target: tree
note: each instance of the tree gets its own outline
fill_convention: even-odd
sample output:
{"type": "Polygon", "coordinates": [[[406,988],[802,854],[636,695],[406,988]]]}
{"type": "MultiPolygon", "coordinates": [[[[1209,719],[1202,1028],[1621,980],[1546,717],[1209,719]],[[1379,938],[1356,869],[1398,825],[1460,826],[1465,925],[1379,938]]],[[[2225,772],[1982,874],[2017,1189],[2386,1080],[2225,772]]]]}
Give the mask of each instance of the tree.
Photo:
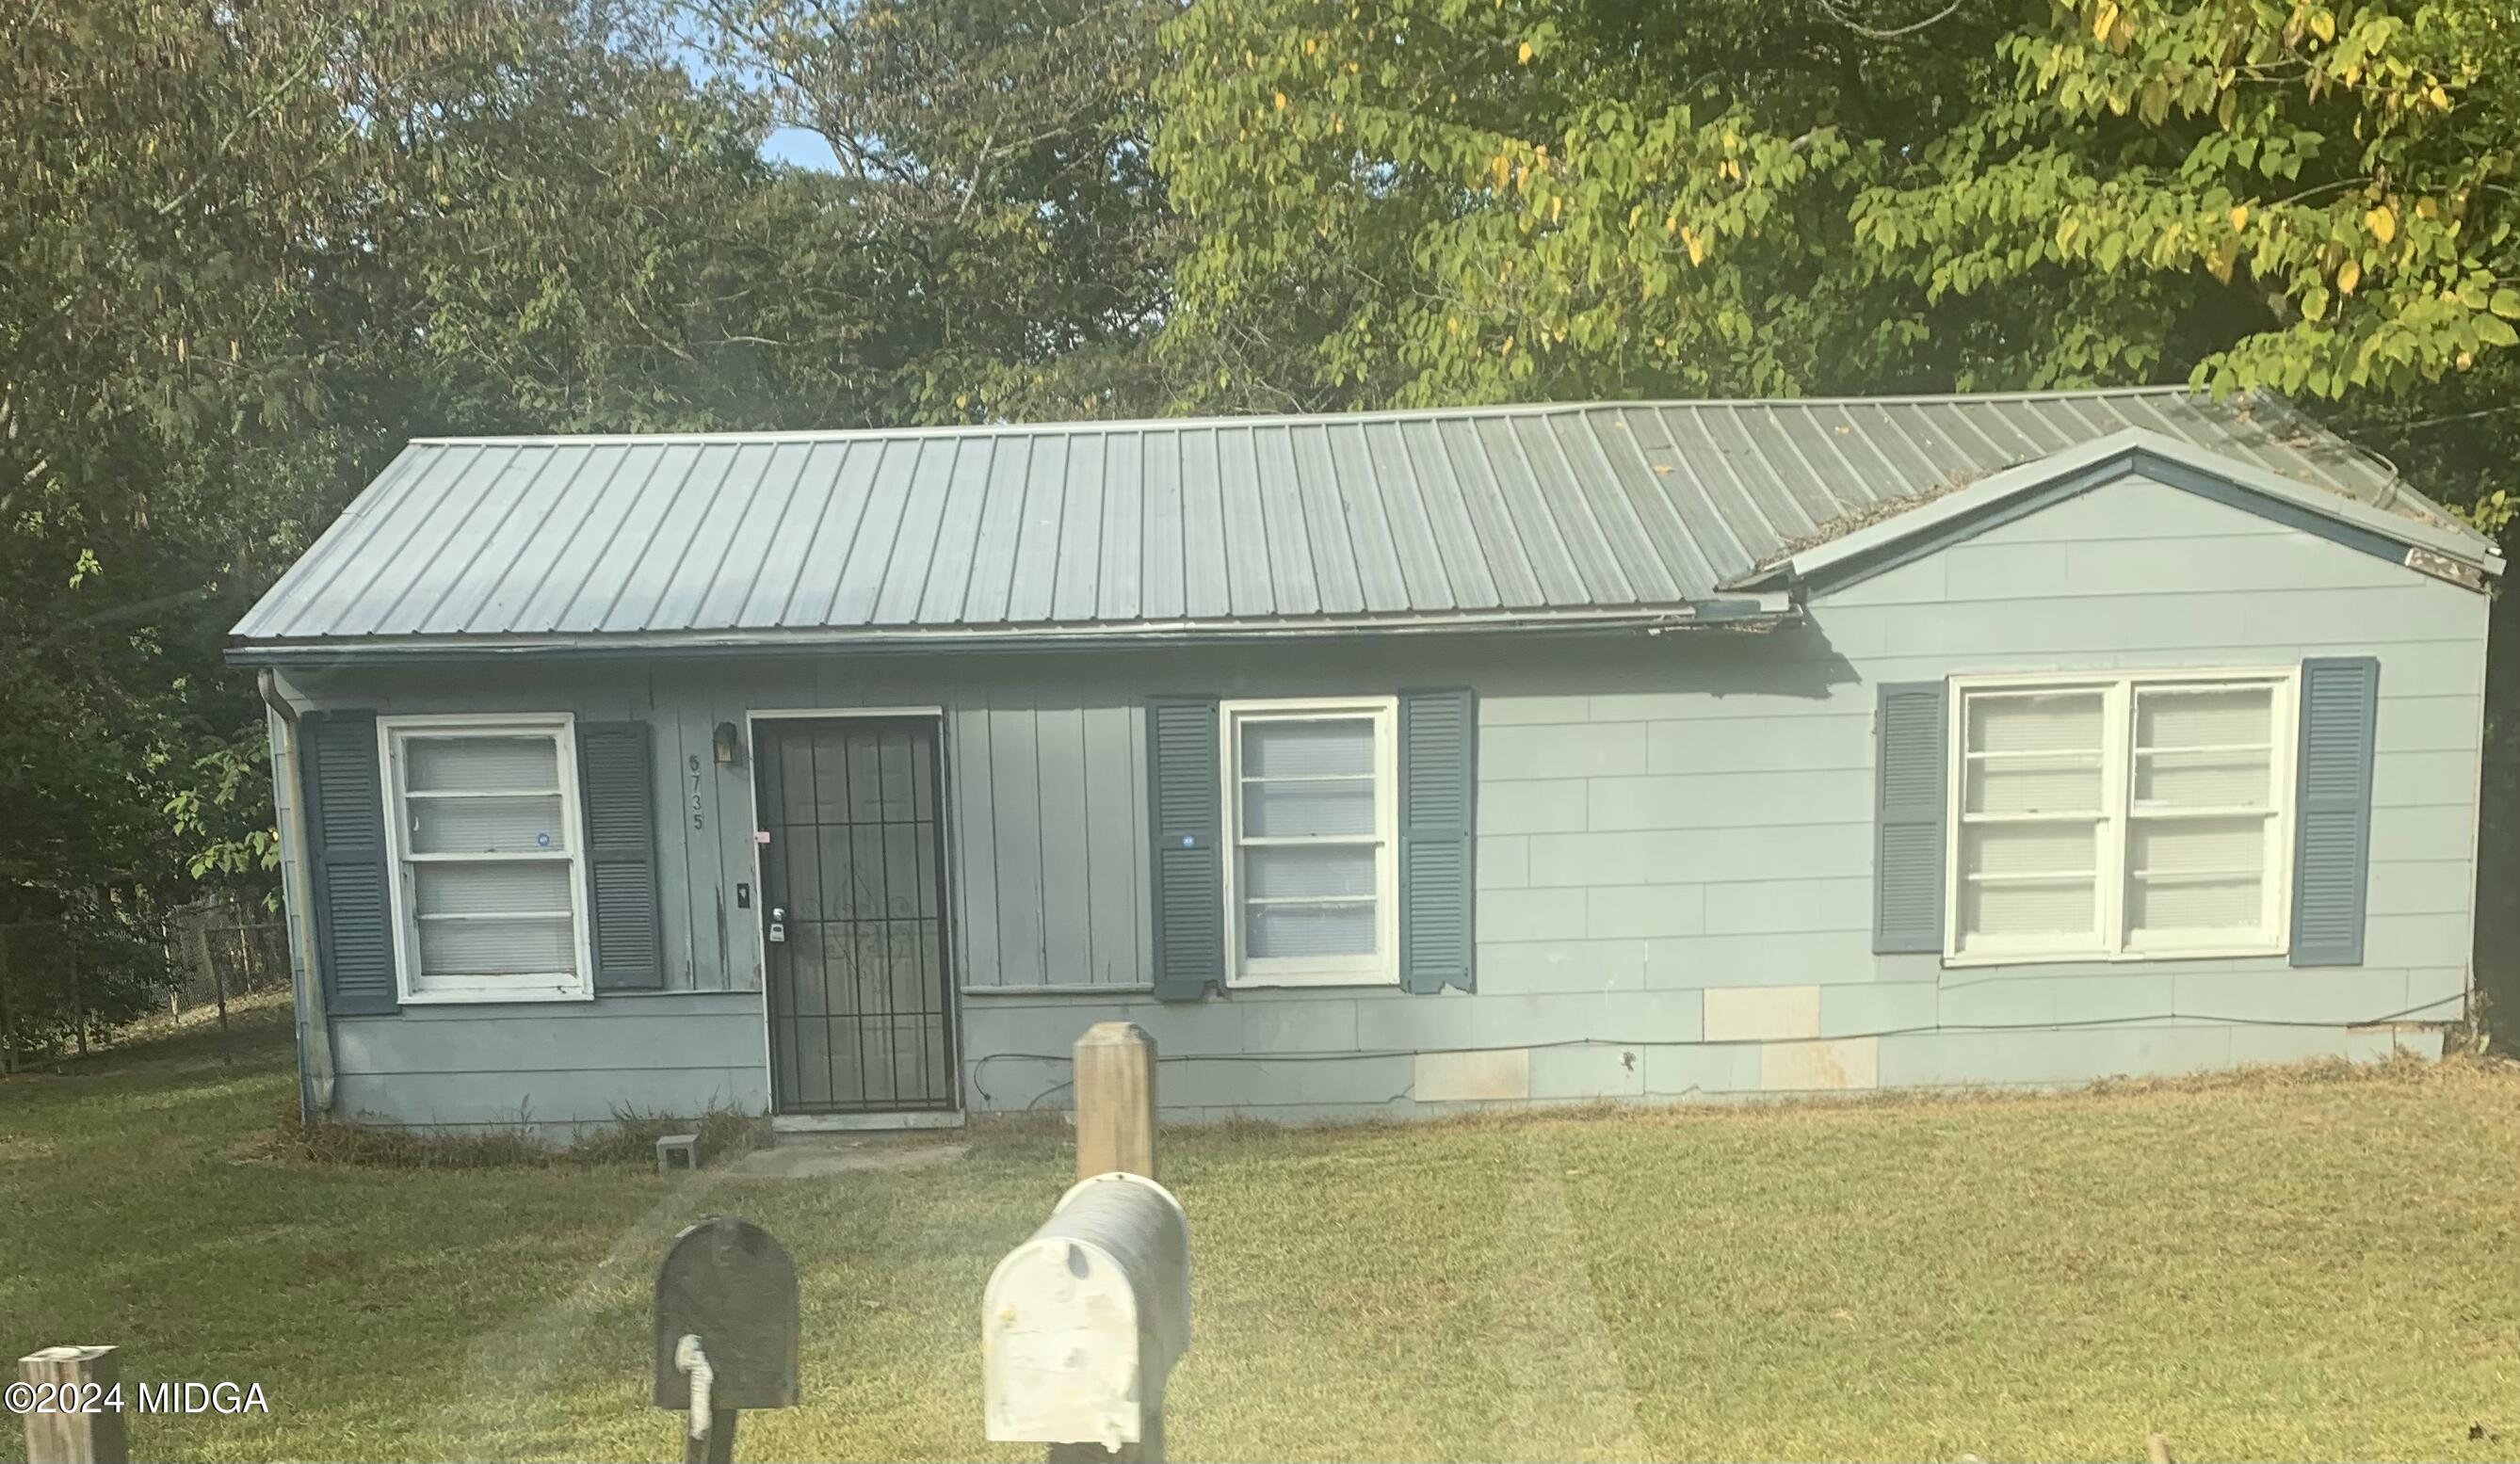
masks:
{"type": "Polygon", "coordinates": [[[2328,403],[2342,424],[2422,457],[2470,498],[2478,466],[2505,461],[2520,283],[2512,169],[2520,139],[2520,27],[2485,0],[2388,0],[2337,9],[2262,0],[2095,0],[2025,14],[1987,4],[1912,14],[1854,14],[1842,0],[1651,8],[1529,0],[1414,0],[1362,10],[1322,0],[1247,0],[1193,8],[1172,25],[1156,155],[1194,236],[1182,260],[1170,346],[1204,345],[1238,366],[1198,384],[1202,402],[1298,407],[1603,395],[2023,387],[2185,379],[2216,389],[2264,384],[2328,403]],[[2494,437],[2481,453],[2439,444],[2494,437]]]}
{"type": "Polygon", "coordinates": [[[811,361],[762,362],[751,320],[795,298],[759,277],[725,289],[726,272],[751,268],[728,242],[776,238],[783,197],[755,153],[763,110],[731,88],[697,88],[653,48],[570,5],[444,0],[347,7],[285,2],[200,14],[125,3],[64,8],[5,0],[0,19],[11,38],[0,104],[0,750],[17,776],[0,783],[0,919],[131,920],[200,877],[252,878],[274,848],[251,683],[218,664],[227,626],[407,435],[451,427],[734,424],[799,409],[822,389],[811,361]]]}
{"type": "Polygon", "coordinates": [[[1169,236],[1161,186],[1148,165],[1144,80],[1160,57],[1155,29],[1176,8],[1167,0],[713,0],[693,12],[697,29],[720,67],[761,80],[783,119],[820,135],[840,163],[836,176],[794,175],[789,182],[821,191],[823,209],[807,227],[816,245],[863,261],[871,292],[833,323],[872,328],[852,341],[853,352],[891,382],[874,396],[885,421],[945,421],[1141,415],[1160,405],[1167,391],[1144,346],[1166,316],[1169,236]]]}
{"type": "Polygon", "coordinates": [[[1918,347],[1939,323],[1920,289],[1858,264],[1848,214],[1855,198],[1939,133],[1988,83],[2000,22],[1982,14],[1951,15],[1928,36],[1851,27],[1836,9],[1732,1],[1684,6],[1418,0],[1361,9],[1323,0],[1195,6],[1172,26],[1157,156],[1195,236],[1181,264],[1173,347],[1206,343],[1236,365],[1203,383],[1200,400],[1297,407],[1632,394],[1772,393],[1912,381],[1923,374],[1918,347]]]}
{"type": "Polygon", "coordinates": [[[1923,151],[1920,166],[1869,188],[1856,202],[1852,224],[1875,267],[1923,287],[1929,297],[1994,298],[2027,290],[2067,304],[2039,329],[1993,342],[1971,371],[2026,385],[2170,374],[2219,391],[2257,385],[2336,404],[2333,416],[2380,448],[2422,458],[2428,485],[2473,500],[2520,440],[2513,405],[2520,382],[2520,29],[2507,8],[2472,0],[2396,0],[2333,6],[2238,0],[2089,0],[2002,39],[2006,86],[1923,151]]]}

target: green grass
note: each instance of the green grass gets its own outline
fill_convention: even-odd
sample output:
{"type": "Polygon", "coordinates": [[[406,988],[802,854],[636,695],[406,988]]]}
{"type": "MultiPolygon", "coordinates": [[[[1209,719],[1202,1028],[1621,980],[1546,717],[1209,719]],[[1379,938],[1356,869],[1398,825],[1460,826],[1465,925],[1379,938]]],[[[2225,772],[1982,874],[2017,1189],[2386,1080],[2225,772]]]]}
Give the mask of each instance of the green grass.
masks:
{"type": "MultiPolygon", "coordinates": [[[[1193,1220],[1196,1341],[1171,1391],[1171,1443],[1180,1458],[2140,1457],[2147,1429],[2167,1432],[2182,1457],[2495,1458],[2520,1443],[2520,1073],[2457,1063],[2009,1098],[1540,1117],[1392,1129],[1167,1131],[1162,1163],[1193,1220]]],[[[982,1127],[959,1166],[816,1181],[661,1180],[628,1166],[410,1170],[258,1159],[291,1099],[284,1011],[257,1008],[226,1042],[195,1029],[49,1076],[0,1084],[0,1347],[115,1342],[131,1378],[261,1381],[270,1417],[135,1420],[142,1457],[656,1457],[674,1447],[673,1421],[646,1406],[647,1284],[664,1238],[701,1213],[744,1213],[784,1237],[800,1262],[805,1407],[745,1419],[743,1457],[1038,1458],[979,1439],[978,1297],[990,1265],[1046,1213],[1070,1161],[1055,1123],[982,1127]]]]}

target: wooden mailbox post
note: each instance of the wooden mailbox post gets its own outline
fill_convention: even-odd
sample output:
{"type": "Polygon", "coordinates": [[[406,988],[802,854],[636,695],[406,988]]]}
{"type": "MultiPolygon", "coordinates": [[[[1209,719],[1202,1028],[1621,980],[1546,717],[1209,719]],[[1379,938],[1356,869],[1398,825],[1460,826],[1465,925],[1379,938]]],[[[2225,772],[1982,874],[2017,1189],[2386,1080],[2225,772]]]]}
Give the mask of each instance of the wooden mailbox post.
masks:
{"type": "Polygon", "coordinates": [[[1073,1048],[1079,1176],[1036,1232],[999,1263],[983,1295],[982,1329],[987,1436],[991,1441],[1046,1442],[1051,1460],[1162,1460],[1163,1394],[1170,1372],[1190,1343],[1190,1258],[1188,1221],[1176,1198],[1154,1179],[1154,1043],[1135,1024],[1111,1022],[1093,1026],[1073,1048]]]}
{"type": "Polygon", "coordinates": [[[1156,1046],[1152,1038],[1133,1022],[1105,1022],[1093,1025],[1072,1046],[1078,1178],[1083,1179],[1109,1173],[1126,1173],[1155,1178],[1154,1133],[1156,1046]]]}

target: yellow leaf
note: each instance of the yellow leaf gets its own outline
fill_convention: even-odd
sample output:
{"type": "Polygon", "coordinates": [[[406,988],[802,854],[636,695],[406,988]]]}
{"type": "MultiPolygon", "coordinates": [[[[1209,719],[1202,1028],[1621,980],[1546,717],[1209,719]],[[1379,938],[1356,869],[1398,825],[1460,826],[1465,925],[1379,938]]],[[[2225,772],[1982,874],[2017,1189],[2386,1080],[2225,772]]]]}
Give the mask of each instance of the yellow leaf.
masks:
{"type": "Polygon", "coordinates": [[[2102,0],[2093,13],[2092,31],[2095,39],[2107,40],[2119,17],[2119,7],[2114,0],[2102,0]]]}
{"type": "Polygon", "coordinates": [[[1283,111],[1288,105],[1286,96],[1282,92],[1276,92],[1274,96],[1274,104],[1277,111],[1283,111]]]}
{"type": "Polygon", "coordinates": [[[1549,201],[1549,214],[1552,224],[1559,220],[1563,200],[1561,196],[1552,195],[1549,201]]]}
{"type": "Polygon", "coordinates": [[[2232,229],[2235,233],[2245,229],[2250,215],[2250,209],[2244,204],[2233,206],[2229,214],[2229,221],[2232,229]]]}
{"type": "Polygon", "coordinates": [[[1526,65],[1531,61],[1533,53],[1533,47],[1527,40],[1519,45],[1517,56],[1517,64],[1526,65]]]}
{"type": "Polygon", "coordinates": [[[2322,43],[2333,41],[2336,28],[2335,20],[2332,14],[2323,9],[2313,13],[2309,19],[2310,28],[2322,43]]]}
{"type": "Polygon", "coordinates": [[[1703,254],[1703,243],[1692,229],[1683,228],[1680,232],[1680,236],[1686,247],[1692,265],[1696,265],[1702,262],[1703,254]]]}
{"type": "Polygon", "coordinates": [[[2335,278],[2338,291],[2345,294],[2353,293],[2360,282],[2362,271],[2358,261],[2349,258],[2338,270],[2335,278]]]}
{"type": "Polygon", "coordinates": [[[1303,45],[1304,52],[1308,57],[1316,54],[1318,43],[1316,37],[1306,36],[1303,45]]]}
{"type": "Polygon", "coordinates": [[[1639,225],[1642,212],[1642,204],[1633,207],[1628,218],[1628,226],[1632,231],[1639,225]]]}
{"type": "Polygon", "coordinates": [[[1667,235],[1675,233],[1679,227],[1679,222],[1676,214],[1667,216],[1665,223],[1665,230],[1667,235]]]}
{"type": "Polygon", "coordinates": [[[2384,204],[2371,208],[2364,216],[2364,221],[2369,231],[2378,242],[2385,245],[2393,241],[2397,230],[2397,220],[2394,210],[2384,204]]]}
{"type": "Polygon", "coordinates": [[[1500,351],[1501,356],[1509,355],[1515,342],[1515,337],[1508,335],[1502,344],[1500,351]]]}
{"type": "Polygon", "coordinates": [[[1501,154],[1492,158],[1490,168],[1496,187],[1501,190],[1507,186],[1510,180],[1511,166],[1508,157],[1501,154]]]}

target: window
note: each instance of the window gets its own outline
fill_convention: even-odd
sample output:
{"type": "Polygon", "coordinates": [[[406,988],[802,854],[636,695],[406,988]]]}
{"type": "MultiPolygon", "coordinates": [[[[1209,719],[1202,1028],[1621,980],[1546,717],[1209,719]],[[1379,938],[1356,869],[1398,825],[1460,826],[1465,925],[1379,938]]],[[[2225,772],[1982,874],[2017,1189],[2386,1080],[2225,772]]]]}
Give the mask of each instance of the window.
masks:
{"type": "Polygon", "coordinates": [[[404,1001],[570,998],[591,996],[572,720],[565,716],[505,719],[417,717],[382,720],[389,841],[396,876],[392,885],[399,971],[404,1001]]]}
{"type": "Polygon", "coordinates": [[[1957,739],[1948,957],[1963,961],[2278,954],[2284,949],[2290,867],[2289,832],[2294,683],[2286,673],[2086,678],[1980,678],[1955,682],[1957,739]]]}
{"type": "Polygon", "coordinates": [[[1226,863],[1231,980],[1239,985],[1397,983],[1396,830],[1393,698],[1356,700],[1228,702],[1222,704],[1224,793],[1231,857],[1226,863]]]}

